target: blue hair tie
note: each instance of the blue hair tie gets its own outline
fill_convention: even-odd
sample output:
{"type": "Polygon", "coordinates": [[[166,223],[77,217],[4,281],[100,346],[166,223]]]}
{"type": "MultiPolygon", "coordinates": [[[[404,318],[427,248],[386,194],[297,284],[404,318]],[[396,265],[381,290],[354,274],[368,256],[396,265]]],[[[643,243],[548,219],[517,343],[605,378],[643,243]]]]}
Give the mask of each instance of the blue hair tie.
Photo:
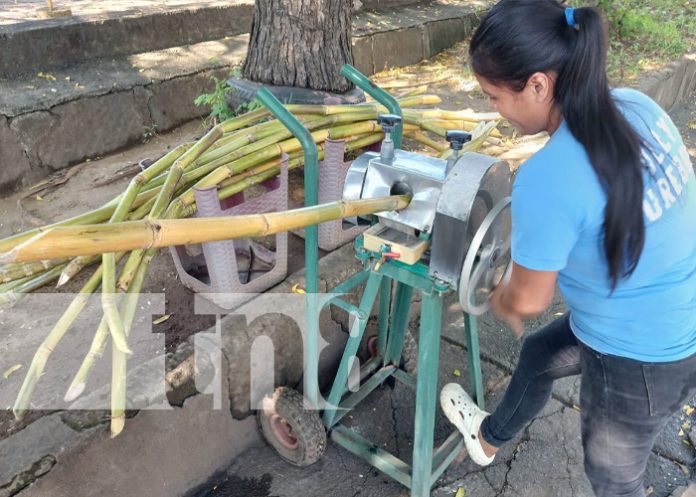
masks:
{"type": "Polygon", "coordinates": [[[574,16],[574,12],[575,8],[569,7],[565,9],[565,18],[567,23],[570,27],[574,28],[578,25],[574,16]]]}

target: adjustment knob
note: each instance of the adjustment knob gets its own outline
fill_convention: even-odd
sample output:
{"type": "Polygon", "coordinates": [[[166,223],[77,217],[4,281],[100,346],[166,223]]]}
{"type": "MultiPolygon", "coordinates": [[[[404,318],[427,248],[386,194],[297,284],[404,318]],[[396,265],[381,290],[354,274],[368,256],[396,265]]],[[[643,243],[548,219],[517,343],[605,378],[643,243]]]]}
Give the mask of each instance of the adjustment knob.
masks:
{"type": "Polygon", "coordinates": [[[450,149],[457,151],[461,150],[465,142],[470,142],[472,138],[471,134],[465,131],[457,130],[451,130],[446,132],[445,138],[450,144],[450,149]]]}
{"type": "Polygon", "coordinates": [[[400,116],[393,114],[383,114],[379,115],[377,120],[379,125],[381,126],[385,134],[387,133],[391,133],[394,128],[400,123],[401,123],[402,119],[400,116]]]}

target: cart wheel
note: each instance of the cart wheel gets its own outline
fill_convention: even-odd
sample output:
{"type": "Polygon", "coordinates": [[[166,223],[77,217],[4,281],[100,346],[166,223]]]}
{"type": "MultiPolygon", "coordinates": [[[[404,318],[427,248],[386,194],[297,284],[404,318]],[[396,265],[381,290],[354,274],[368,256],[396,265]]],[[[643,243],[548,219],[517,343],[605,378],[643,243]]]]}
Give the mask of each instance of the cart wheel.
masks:
{"type": "MultiPolygon", "coordinates": [[[[410,330],[407,330],[404,339],[404,343],[402,353],[401,367],[409,374],[415,375],[417,371],[418,353],[418,346],[415,338],[410,330]]],[[[359,353],[362,361],[377,356],[377,342],[378,338],[376,334],[372,334],[363,339],[364,346],[362,347],[363,351],[359,353]]]]}
{"type": "Polygon", "coordinates": [[[327,441],[326,432],[318,411],[305,409],[303,396],[299,392],[287,387],[278,387],[272,396],[266,397],[263,402],[263,408],[257,412],[257,420],[259,429],[267,443],[274,448],[283,459],[296,466],[308,466],[320,459],[326,449],[327,441]]]}

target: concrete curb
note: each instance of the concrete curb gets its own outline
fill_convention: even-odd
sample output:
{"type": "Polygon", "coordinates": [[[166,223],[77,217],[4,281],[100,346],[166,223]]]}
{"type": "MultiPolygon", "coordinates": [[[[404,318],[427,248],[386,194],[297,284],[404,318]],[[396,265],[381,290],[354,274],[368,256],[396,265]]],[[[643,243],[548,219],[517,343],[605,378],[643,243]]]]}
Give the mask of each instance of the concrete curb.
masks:
{"type": "Polygon", "coordinates": [[[671,110],[676,105],[696,90],[696,52],[685,55],[679,60],[673,62],[664,68],[660,70],[652,72],[640,80],[636,86],[640,90],[652,97],[660,106],[667,110],[671,110]]]}
{"type": "Polygon", "coordinates": [[[0,61],[0,76],[7,76],[20,71],[25,72],[42,71],[95,58],[109,58],[213,40],[249,32],[253,14],[254,2],[250,0],[239,0],[235,2],[222,2],[218,5],[193,6],[184,10],[161,10],[93,16],[86,19],[82,16],[44,21],[36,21],[0,27],[0,51],[4,54],[0,61]]]}
{"type": "MultiPolygon", "coordinates": [[[[29,79],[0,80],[0,192],[13,190],[87,158],[101,156],[142,140],[149,131],[164,132],[205,114],[205,109],[193,105],[194,97],[211,87],[210,76],[225,77],[232,66],[244,61],[249,35],[240,35],[227,39],[146,53],[107,61],[91,61],[68,69],[52,71],[51,76],[56,79],[33,77],[29,79]]],[[[369,75],[389,67],[399,67],[420,61],[468,36],[486,5],[456,2],[451,5],[410,6],[383,13],[361,12],[357,16],[353,45],[355,66],[369,75]]]]}

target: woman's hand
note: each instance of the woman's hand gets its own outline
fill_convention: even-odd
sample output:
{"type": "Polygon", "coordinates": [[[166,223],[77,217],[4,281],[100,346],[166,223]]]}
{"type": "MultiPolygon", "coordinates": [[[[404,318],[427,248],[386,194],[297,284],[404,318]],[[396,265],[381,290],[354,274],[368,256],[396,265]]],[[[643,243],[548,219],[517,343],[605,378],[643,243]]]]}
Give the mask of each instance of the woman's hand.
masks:
{"type": "Polygon", "coordinates": [[[491,308],[497,316],[507,323],[510,328],[519,339],[524,335],[524,325],[521,316],[505,306],[502,296],[507,285],[501,284],[495,289],[490,298],[490,302],[491,308]]]}
{"type": "Polygon", "coordinates": [[[553,298],[557,273],[553,271],[538,271],[528,269],[513,262],[510,276],[508,281],[502,281],[490,296],[491,309],[502,319],[506,322],[519,339],[524,335],[524,325],[522,320],[533,317],[543,312],[550,304],[553,298]]]}

